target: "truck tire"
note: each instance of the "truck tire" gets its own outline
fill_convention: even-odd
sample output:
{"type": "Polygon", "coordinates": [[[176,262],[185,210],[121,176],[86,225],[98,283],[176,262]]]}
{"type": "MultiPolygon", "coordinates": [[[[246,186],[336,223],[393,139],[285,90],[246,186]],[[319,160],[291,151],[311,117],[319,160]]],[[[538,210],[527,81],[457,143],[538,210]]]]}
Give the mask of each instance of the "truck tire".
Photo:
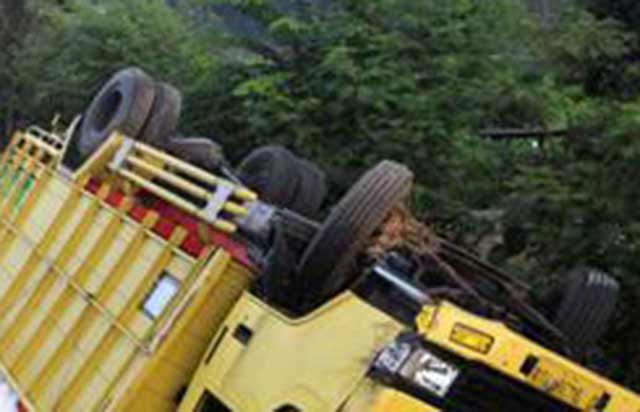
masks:
{"type": "Polygon", "coordinates": [[[566,336],[580,352],[585,352],[594,347],[605,332],[609,321],[613,315],[618,300],[619,288],[618,282],[607,274],[592,268],[580,268],[572,271],[561,288],[560,298],[554,318],[554,323],[566,336]]]}
{"type": "Polygon", "coordinates": [[[298,160],[289,150],[279,146],[264,146],[253,151],[243,160],[238,168],[238,174],[241,181],[250,188],[256,191],[263,200],[276,206],[284,208],[291,208],[300,184],[299,167],[298,160]]]}
{"type": "Polygon", "coordinates": [[[308,218],[312,219],[317,218],[328,192],[328,189],[324,173],[320,168],[310,161],[302,159],[298,159],[298,167],[299,181],[298,190],[291,204],[290,209],[308,218]]]}
{"type": "Polygon", "coordinates": [[[224,163],[225,159],[222,147],[217,143],[211,139],[206,137],[190,137],[175,136],[168,137],[162,148],[166,150],[170,153],[188,162],[196,165],[211,172],[215,173],[219,168],[224,163]]]}
{"type": "Polygon", "coordinates": [[[148,118],[153,104],[155,93],[155,88],[153,80],[139,68],[129,68],[117,72],[103,87],[96,96],[86,111],[79,143],[79,151],[82,156],[90,156],[116,129],[132,138],[136,138],[144,126],[148,118]]]}
{"type": "Polygon", "coordinates": [[[155,85],[155,95],[150,114],[144,126],[138,136],[139,140],[160,148],[165,148],[169,142],[169,138],[174,134],[177,128],[182,107],[182,93],[170,84],[158,82],[155,85]]]}
{"type": "Polygon", "coordinates": [[[408,197],[412,187],[413,175],[409,169],[402,165],[391,161],[383,161],[362,176],[333,209],[305,250],[299,264],[300,290],[303,295],[301,302],[305,310],[312,309],[337,294],[349,285],[358,276],[352,267],[355,259],[391,210],[408,197]]]}

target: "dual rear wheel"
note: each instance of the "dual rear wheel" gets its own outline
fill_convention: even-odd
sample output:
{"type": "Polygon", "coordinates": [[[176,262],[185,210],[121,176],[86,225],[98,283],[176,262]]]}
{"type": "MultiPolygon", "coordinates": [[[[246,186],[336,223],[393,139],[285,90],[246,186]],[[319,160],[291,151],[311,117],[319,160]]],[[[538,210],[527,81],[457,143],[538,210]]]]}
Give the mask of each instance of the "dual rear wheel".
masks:
{"type": "Polygon", "coordinates": [[[166,83],[156,82],[140,68],[128,68],[115,73],[100,90],[87,108],[72,140],[76,155],[84,159],[92,155],[115,131],[119,131],[130,137],[161,147],[165,146],[169,139],[175,132],[179,121],[182,104],[182,95],[177,89],[166,83]]]}

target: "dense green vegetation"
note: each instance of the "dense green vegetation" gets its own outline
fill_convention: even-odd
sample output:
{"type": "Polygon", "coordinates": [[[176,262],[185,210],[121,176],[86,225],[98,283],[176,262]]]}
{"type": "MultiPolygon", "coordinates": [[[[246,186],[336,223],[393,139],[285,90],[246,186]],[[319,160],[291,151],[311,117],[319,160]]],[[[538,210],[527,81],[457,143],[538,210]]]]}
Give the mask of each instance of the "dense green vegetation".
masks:
{"type": "Polygon", "coordinates": [[[258,143],[279,142],[319,162],[340,181],[382,158],[399,159],[412,167],[417,175],[416,209],[445,234],[542,286],[575,266],[589,264],[608,271],[623,282],[624,298],[608,339],[602,344],[612,360],[609,372],[617,379],[640,389],[640,326],[640,199],[634,186],[640,177],[640,142],[635,136],[640,124],[639,7],[632,1],[584,1],[556,16],[553,24],[544,24],[522,4],[513,0],[474,1],[346,0],[269,0],[185,1],[135,0],[87,1],[0,1],[0,119],[5,119],[5,132],[25,121],[44,123],[59,111],[68,119],[83,108],[96,88],[116,68],[137,64],[158,78],[171,82],[183,89],[187,101],[181,129],[184,133],[211,137],[223,143],[231,159],[236,159],[258,143]],[[479,131],[486,128],[564,129],[567,135],[553,138],[492,140],[481,138],[479,131]]]}

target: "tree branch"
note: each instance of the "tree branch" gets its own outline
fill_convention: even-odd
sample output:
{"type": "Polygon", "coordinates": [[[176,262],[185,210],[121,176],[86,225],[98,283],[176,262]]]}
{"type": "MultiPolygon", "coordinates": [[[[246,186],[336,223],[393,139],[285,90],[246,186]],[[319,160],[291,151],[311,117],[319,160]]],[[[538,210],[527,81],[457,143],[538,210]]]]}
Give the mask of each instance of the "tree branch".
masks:
{"type": "Polygon", "coordinates": [[[553,129],[549,130],[543,129],[487,129],[478,131],[478,135],[483,138],[487,138],[497,140],[507,140],[528,139],[551,138],[564,138],[569,137],[567,129],[553,129]]]}

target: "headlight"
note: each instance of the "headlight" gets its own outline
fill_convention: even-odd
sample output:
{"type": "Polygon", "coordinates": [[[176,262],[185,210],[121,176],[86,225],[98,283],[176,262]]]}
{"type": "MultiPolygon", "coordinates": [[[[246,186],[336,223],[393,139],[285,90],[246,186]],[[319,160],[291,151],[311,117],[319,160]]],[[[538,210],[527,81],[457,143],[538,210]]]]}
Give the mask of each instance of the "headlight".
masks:
{"type": "Polygon", "coordinates": [[[422,346],[419,341],[412,342],[399,340],[386,347],[379,355],[374,362],[374,370],[389,377],[394,378],[428,392],[441,398],[445,397],[460,374],[460,370],[454,365],[448,362],[422,346]]]}

